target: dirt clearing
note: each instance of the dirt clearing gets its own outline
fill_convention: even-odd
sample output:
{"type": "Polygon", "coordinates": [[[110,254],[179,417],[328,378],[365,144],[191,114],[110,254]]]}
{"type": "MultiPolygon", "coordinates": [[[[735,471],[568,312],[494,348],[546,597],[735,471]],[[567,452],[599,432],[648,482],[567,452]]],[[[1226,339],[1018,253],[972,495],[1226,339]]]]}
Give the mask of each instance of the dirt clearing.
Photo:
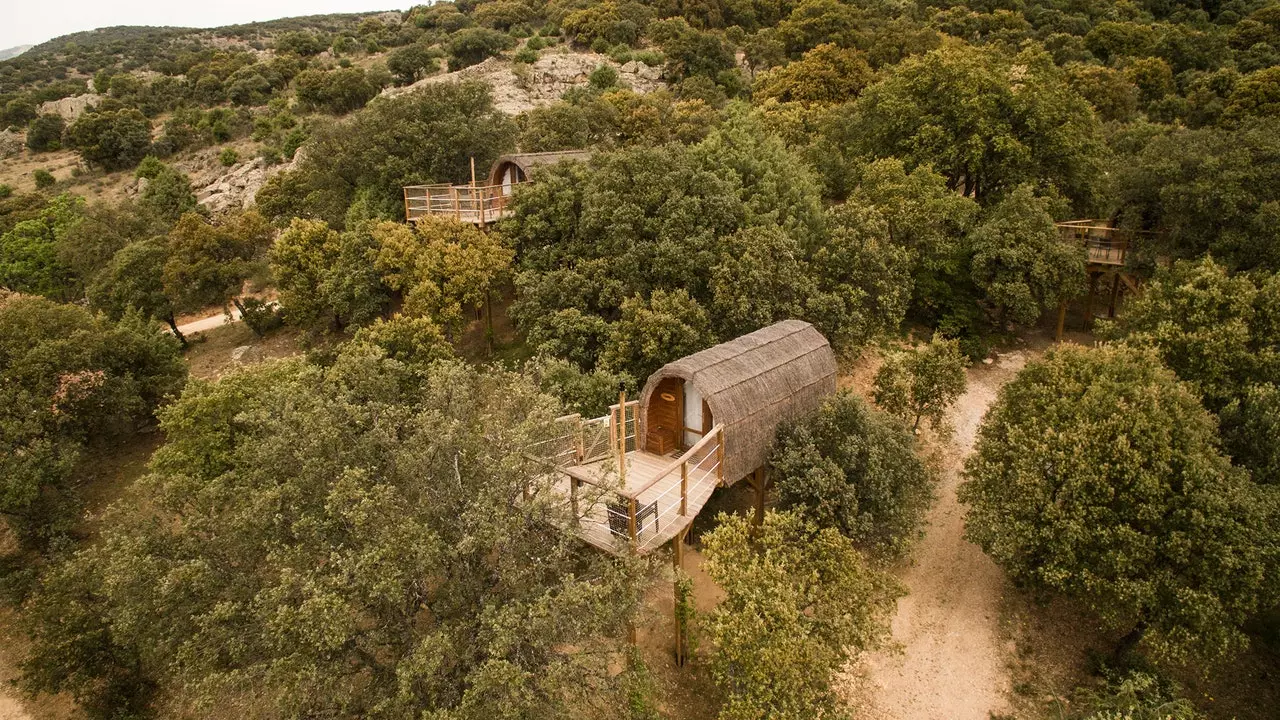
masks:
{"type": "Polygon", "coordinates": [[[969,388],[949,414],[955,437],[940,447],[943,463],[937,502],[929,513],[926,530],[914,554],[914,563],[897,571],[909,593],[899,601],[891,629],[896,647],[864,656],[849,673],[847,690],[861,717],[889,720],[982,720],[1008,711],[1011,686],[1007,664],[1008,653],[1000,629],[1000,611],[1005,582],[1003,574],[981,550],[963,539],[964,508],[955,497],[965,457],[972,451],[981,419],[1003,385],[1025,365],[1027,352],[1019,351],[1004,354],[992,365],[979,365],[968,372],[969,388]]]}

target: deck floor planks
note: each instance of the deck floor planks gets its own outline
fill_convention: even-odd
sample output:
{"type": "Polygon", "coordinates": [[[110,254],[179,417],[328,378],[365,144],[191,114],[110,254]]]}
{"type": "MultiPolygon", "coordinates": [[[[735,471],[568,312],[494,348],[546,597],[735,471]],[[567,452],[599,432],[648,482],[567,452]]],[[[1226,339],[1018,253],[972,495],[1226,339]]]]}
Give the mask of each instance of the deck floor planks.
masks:
{"type": "MultiPolygon", "coordinates": [[[[657,523],[649,516],[637,530],[637,549],[641,554],[654,550],[667,542],[688,526],[710,498],[717,484],[712,453],[704,455],[700,464],[689,471],[686,514],[680,515],[680,471],[678,466],[640,493],[636,499],[639,509],[656,502],[658,509],[657,523]]],[[[579,531],[583,538],[592,545],[614,554],[629,552],[628,539],[613,534],[609,528],[606,505],[608,500],[619,495],[587,483],[617,486],[618,475],[612,457],[600,461],[565,469],[566,475],[556,486],[558,491],[569,495],[569,475],[584,480],[579,489],[579,531]]],[[[627,472],[624,493],[644,486],[669,467],[678,456],[662,456],[640,451],[627,452],[627,472]]]]}

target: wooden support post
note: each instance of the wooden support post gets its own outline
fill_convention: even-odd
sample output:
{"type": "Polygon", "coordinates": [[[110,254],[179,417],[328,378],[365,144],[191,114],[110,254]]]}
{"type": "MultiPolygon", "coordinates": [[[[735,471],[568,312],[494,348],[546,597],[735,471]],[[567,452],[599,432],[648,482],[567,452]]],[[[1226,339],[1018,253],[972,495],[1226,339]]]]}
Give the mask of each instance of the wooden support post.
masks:
{"type": "Polygon", "coordinates": [[[404,205],[406,223],[412,220],[409,213],[409,192],[407,188],[404,191],[404,205]]]}
{"type": "Polygon", "coordinates": [[[461,211],[459,194],[456,188],[451,188],[452,201],[455,214],[455,219],[461,222],[461,211]]]}
{"type": "Polygon", "coordinates": [[[637,502],[635,498],[629,498],[628,503],[628,524],[630,541],[634,551],[637,544],[637,524],[636,520],[637,506],[637,502]]]}
{"type": "Polygon", "coordinates": [[[1116,312],[1116,308],[1120,284],[1120,275],[1119,271],[1116,271],[1113,278],[1108,315],[1108,317],[1114,319],[1116,312]]]}
{"type": "Polygon", "coordinates": [[[681,498],[679,514],[683,517],[687,512],[687,494],[688,472],[688,461],[681,463],[680,467],[681,471],[681,498]]]}
{"type": "Polygon", "coordinates": [[[619,447],[619,470],[620,486],[625,488],[626,478],[626,394],[624,390],[620,394],[618,415],[620,419],[617,432],[619,447]]]}
{"type": "Polygon", "coordinates": [[[759,528],[762,525],[764,517],[765,497],[767,482],[767,472],[764,467],[760,467],[753,472],[752,479],[752,486],[755,491],[755,506],[754,525],[759,528]]]}
{"type": "Polygon", "coordinates": [[[582,416],[578,415],[575,420],[576,432],[576,460],[578,464],[582,463],[585,458],[585,436],[582,416]]]}
{"type": "Polygon", "coordinates": [[[574,524],[578,524],[579,520],[579,503],[578,498],[580,481],[576,478],[570,477],[570,487],[571,511],[574,524]]]}
{"type": "Polygon", "coordinates": [[[683,569],[684,541],[688,531],[687,527],[676,534],[672,541],[673,567],[675,572],[673,612],[675,627],[675,653],[677,666],[683,666],[687,659],[687,649],[688,645],[687,636],[688,629],[682,611],[681,579],[680,574],[683,569]]]}
{"type": "Polygon", "coordinates": [[[718,435],[716,443],[717,469],[717,475],[718,483],[723,486],[724,482],[724,434],[722,429],[718,435]]]}
{"type": "Polygon", "coordinates": [[[1085,308],[1084,321],[1084,329],[1088,330],[1092,328],[1093,318],[1093,305],[1094,295],[1096,291],[1097,278],[1097,274],[1090,272],[1085,308]]]}
{"type": "Polygon", "coordinates": [[[1059,304],[1055,338],[1055,342],[1062,342],[1068,305],[1067,299],[1062,299],[1059,304]]]}

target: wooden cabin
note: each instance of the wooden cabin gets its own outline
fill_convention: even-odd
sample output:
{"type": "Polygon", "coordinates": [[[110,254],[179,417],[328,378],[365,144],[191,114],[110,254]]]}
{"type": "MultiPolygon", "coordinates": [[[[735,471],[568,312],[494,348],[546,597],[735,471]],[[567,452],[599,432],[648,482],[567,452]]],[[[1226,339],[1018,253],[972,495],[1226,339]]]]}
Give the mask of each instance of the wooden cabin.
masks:
{"type": "Polygon", "coordinates": [[[834,353],[824,336],[807,322],[787,320],[669,363],[648,378],[638,400],[615,405],[608,416],[587,421],[575,415],[559,419],[567,428],[554,463],[563,477],[558,488],[569,496],[578,531],[587,542],[609,553],[647,553],[674,539],[679,540],[717,487],[727,487],[747,477],[761,478],[779,423],[812,412],[836,389],[837,368],[834,353]]]}
{"type": "Polygon", "coordinates": [[[485,184],[472,183],[464,185],[441,184],[410,186],[403,188],[406,220],[412,222],[429,215],[445,217],[482,226],[500,219],[506,215],[516,185],[530,181],[534,168],[574,160],[584,161],[590,157],[590,151],[574,150],[504,155],[498,158],[491,168],[485,184]]]}

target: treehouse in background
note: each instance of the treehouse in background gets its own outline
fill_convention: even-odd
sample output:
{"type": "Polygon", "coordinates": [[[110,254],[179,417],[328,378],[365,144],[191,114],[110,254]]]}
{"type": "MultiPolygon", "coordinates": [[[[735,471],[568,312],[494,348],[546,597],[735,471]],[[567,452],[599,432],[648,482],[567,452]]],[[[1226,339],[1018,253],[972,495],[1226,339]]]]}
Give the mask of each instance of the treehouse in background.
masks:
{"type": "Polygon", "coordinates": [[[412,222],[430,215],[452,218],[459,221],[484,226],[505,216],[516,185],[529,181],[534,168],[566,161],[586,161],[590,156],[590,151],[573,150],[503,155],[492,166],[486,184],[477,185],[473,159],[471,184],[462,185],[441,184],[410,186],[403,188],[406,220],[412,222]]]}

